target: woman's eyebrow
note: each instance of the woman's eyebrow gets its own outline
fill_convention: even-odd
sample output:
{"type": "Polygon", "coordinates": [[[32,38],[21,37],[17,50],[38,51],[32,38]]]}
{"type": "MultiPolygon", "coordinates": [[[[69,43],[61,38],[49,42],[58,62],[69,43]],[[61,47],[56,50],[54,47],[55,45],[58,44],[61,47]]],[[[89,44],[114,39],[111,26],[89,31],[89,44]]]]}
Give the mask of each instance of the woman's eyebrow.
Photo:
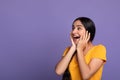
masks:
{"type": "Polygon", "coordinates": [[[81,27],[83,25],[76,25],[76,27],[81,27]]]}
{"type": "MultiPolygon", "coordinates": [[[[76,27],[81,27],[83,25],[76,25],[76,27]]],[[[75,27],[75,25],[72,25],[72,27],[75,27]]]]}

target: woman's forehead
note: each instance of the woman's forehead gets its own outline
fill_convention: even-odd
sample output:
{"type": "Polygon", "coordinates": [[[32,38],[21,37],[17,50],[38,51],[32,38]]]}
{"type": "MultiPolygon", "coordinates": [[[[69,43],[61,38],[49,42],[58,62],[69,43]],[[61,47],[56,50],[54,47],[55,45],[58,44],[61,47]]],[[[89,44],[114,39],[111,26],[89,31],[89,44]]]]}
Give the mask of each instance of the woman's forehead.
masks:
{"type": "Polygon", "coordinates": [[[73,25],[75,27],[83,27],[83,23],[82,25],[81,21],[78,20],[74,22],[73,25]]]}

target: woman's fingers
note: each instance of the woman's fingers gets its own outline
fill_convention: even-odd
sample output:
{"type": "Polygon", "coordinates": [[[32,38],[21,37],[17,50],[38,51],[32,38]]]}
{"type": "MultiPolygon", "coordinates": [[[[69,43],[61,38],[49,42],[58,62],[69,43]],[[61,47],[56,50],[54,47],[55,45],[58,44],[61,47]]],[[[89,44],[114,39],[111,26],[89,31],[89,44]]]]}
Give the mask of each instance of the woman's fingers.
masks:
{"type": "Polygon", "coordinates": [[[81,34],[80,40],[82,40],[88,42],[90,38],[90,34],[87,30],[82,36],[81,34]]]}
{"type": "Polygon", "coordinates": [[[85,39],[83,40],[87,40],[88,35],[88,31],[86,31],[85,34],[85,39]]]}
{"type": "Polygon", "coordinates": [[[72,33],[71,31],[70,36],[71,42],[73,46],[76,46],[73,40],[72,33]]]}
{"type": "Polygon", "coordinates": [[[87,30],[83,35],[82,34],[77,45],[77,47],[82,47],[80,48],[84,49],[90,38],[90,34],[87,30]]]}
{"type": "Polygon", "coordinates": [[[86,41],[88,42],[90,38],[90,33],[88,33],[87,40],[86,41]]]}
{"type": "Polygon", "coordinates": [[[90,33],[87,31],[86,30],[85,37],[86,42],[88,42],[90,38],[90,33]]]}

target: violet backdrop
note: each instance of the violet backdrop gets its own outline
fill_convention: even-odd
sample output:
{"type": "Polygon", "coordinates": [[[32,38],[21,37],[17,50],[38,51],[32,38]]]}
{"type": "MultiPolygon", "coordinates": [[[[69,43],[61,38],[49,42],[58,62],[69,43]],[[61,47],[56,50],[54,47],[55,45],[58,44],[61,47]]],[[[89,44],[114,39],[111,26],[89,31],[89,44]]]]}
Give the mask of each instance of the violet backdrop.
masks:
{"type": "Polygon", "coordinates": [[[71,30],[71,25],[73,20],[78,17],[81,16],[85,16],[90,18],[95,22],[97,31],[96,36],[94,40],[94,44],[101,44],[101,43],[105,45],[107,49],[107,63],[106,63],[104,68],[102,80],[119,80],[120,78],[119,73],[120,75],[120,69],[119,71],[120,65],[119,61],[120,59],[120,50],[119,46],[120,44],[120,33],[119,28],[120,30],[120,1],[118,0],[0,0],[0,80],[60,80],[62,76],[57,76],[55,73],[54,69],[56,64],[60,59],[65,48],[71,44],[69,38],[69,34],[71,30]]]}

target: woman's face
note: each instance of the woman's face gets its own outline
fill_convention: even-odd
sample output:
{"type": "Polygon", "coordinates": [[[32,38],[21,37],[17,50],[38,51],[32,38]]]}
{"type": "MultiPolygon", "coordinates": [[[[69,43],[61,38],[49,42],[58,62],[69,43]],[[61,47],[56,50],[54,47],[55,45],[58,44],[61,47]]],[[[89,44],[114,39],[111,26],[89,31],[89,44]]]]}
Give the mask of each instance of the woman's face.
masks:
{"type": "Polygon", "coordinates": [[[85,34],[86,30],[82,23],[80,23],[82,22],[78,20],[73,23],[71,35],[75,44],[77,44],[81,36],[83,36],[85,34]]]}

